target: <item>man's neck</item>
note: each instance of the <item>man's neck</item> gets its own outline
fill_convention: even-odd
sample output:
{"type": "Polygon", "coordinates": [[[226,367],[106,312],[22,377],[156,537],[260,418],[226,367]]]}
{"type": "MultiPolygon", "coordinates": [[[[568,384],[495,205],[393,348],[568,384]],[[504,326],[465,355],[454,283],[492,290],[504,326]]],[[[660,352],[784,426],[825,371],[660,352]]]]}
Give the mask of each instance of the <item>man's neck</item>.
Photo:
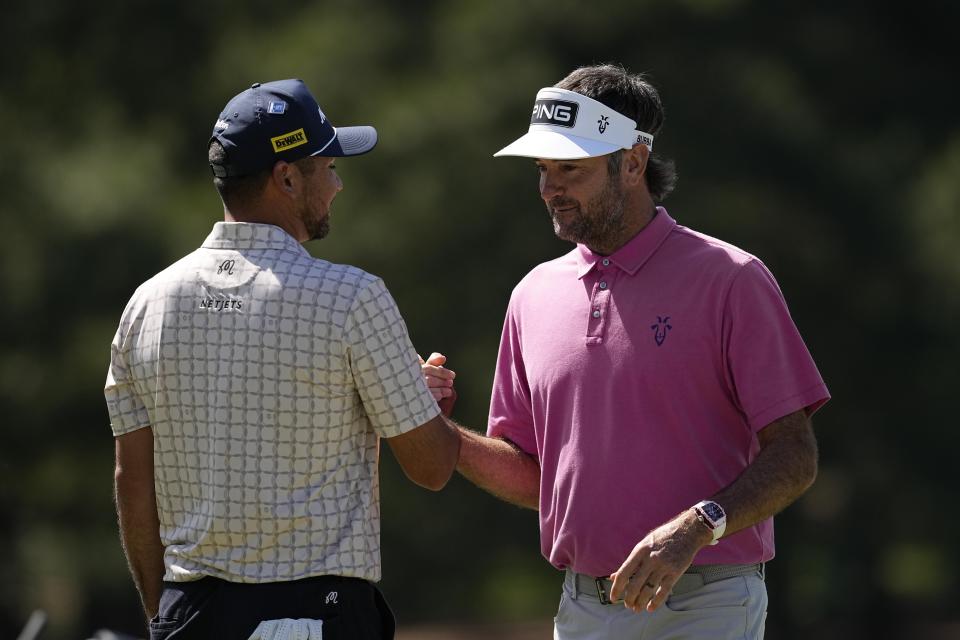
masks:
{"type": "Polygon", "coordinates": [[[646,201],[645,206],[630,207],[625,213],[623,227],[612,237],[599,242],[586,245],[591,251],[599,255],[609,256],[624,246],[640,233],[653,219],[656,215],[657,211],[651,199],[646,201]]]}
{"type": "MultiPolygon", "coordinates": [[[[298,220],[289,216],[277,215],[267,215],[255,213],[250,213],[242,210],[232,211],[224,206],[224,221],[229,222],[235,222],[269,224],[281,228],[289,235],[301,243],[306,242],[300,238],[305,235],[303,227],[298,220]]],[[[261,211],[267,211],[274,212],[276,209],[266,208],[260,208],[261,211]]]]}

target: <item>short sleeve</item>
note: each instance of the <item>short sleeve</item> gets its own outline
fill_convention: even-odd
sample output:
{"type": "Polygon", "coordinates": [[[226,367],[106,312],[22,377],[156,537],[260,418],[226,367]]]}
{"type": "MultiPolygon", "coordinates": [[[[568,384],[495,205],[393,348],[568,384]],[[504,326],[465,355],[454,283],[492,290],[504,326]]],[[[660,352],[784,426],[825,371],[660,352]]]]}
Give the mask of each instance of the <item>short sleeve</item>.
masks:
{"type": "Polygon", "coordinates": [[[758,431],[779,418],[802,409],[810,416],[829,399],[830,395],[804,342],[790,315],[787,305],[773,276],[759,260],[752,260],[739,270],[731,286],[724,314],[724,340],[726,361],[733,394],[753,430],[758,431]]]}
{"type": "Polygon", "coordinates": [[[145,405],[136,392],[136,388],[131,376],[128,357],[129,342],[126,340],[128,320],[125,313],[111,346],[111,356],[104,391],[112,431],[114,436],[122,435],[150,425],[149,416],[145,405]]]}
{"type": "Polygon", "coordinates": [[[345,327],[344,338],[354,380],[366,413],[376,433],[382,437],[392,437],[409,431],[433,419],[440,411],[422,376],[416,352],[409,338],[406,326],[392,297],[381,280],[377,279],[359,292],[352,305],[345,327]]]}
{"type": "Polygon", "coordinates": [[[499,350],[491,399],[487,434],[491,437],[501,437],[510,440],[527,453],[539,458],[537,447],[530,393],[522,353],[519,329],[512,302],[508,309],[503,329],[499,350]]]}

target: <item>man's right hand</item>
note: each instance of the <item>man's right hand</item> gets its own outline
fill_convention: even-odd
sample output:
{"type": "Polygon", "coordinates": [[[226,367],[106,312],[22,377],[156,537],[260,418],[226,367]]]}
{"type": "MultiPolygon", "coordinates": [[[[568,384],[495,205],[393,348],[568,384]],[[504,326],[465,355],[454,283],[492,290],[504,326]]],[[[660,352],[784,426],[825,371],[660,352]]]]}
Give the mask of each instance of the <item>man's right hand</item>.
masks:
{"type": "Polygon", "coordinates": [[[446,356],[434,351],[425,362],[419,355],[423,375],[429,390],[437,402],[444,416],[450,417],[458,395],[454,387],[455,372],[444,367],[446,356]]]}

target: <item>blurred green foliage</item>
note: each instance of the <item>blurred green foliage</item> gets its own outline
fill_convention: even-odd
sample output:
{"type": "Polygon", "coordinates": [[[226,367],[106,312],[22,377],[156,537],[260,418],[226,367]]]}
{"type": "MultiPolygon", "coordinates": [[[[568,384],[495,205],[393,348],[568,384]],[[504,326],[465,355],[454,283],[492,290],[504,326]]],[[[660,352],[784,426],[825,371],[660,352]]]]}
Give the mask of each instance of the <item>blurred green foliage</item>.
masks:
{"type": "MultiPolygon", "coordinates": [[[[334,123],[375,123],[382,139],[374,154],[337,163],[346,186],[335,205],[332,236],[309,247],[314,254],[385,276],[420,351],[443,350],[459,374],[459,419],[483,427],[500,328],[510,289],[532,266],[568,250],[554,236],[536,192],[532,162],[491,159],[492,152],[524,131],[533,94],[580,64],[610,61],[653,74],[669,114],[656,149],[677,161],[681,182],[666,206],[681,223],[742,246],[772,267],[835,398],[816,419],[822,449],[821,478],[808,495],[777,519],[779,557],[769,566],[769,638],[922,637],[957,621],[960,520],[955,509],[957,432],[954,402],[958,380],[960,300],[960,126],[953,29],[960,19],[958,4],[922,0],[897,8],[863,2],[725,0],[471,1],[186,2],[36,0],[6,8],[0,31],[0,121],[6,122],[0,156],[0,328],[0,544],[6,553],[0,574],[0,637],[12,637],[34,607],[51,613],[50,639],[86,637],[100,626],[141,633],[138,604],[118,543],[111,500],[112,443],[101,393],[111,338],[128,297],[139,283],[200,243],[221,211],[205,162],[206,141],[221,105],[251,82],[291,77],[305,79],[334,123]]],[[[422,492],[406,482],[385,450],[383,476],[385,589],[402,622],[549,619],[556,607],[559,577],[539,555],[535,514],[501,504],[458,479],[439,495],[422,492]]]]}

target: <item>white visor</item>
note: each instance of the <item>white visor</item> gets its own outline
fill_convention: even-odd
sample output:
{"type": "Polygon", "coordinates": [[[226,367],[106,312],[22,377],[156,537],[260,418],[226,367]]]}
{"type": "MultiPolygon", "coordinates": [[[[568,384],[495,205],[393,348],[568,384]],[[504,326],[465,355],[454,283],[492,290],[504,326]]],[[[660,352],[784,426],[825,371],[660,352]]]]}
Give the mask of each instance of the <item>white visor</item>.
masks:
{"type": "Polygon", "coordinates": [[[574,92],[549,86],[538,91],[528,133],[497,152],[494,156],[517,156],[547,159],[575,159],[601,156],[642,143],[652,151],[653,136],[636,129],[636,122],[600,102],[574,92]]]}

